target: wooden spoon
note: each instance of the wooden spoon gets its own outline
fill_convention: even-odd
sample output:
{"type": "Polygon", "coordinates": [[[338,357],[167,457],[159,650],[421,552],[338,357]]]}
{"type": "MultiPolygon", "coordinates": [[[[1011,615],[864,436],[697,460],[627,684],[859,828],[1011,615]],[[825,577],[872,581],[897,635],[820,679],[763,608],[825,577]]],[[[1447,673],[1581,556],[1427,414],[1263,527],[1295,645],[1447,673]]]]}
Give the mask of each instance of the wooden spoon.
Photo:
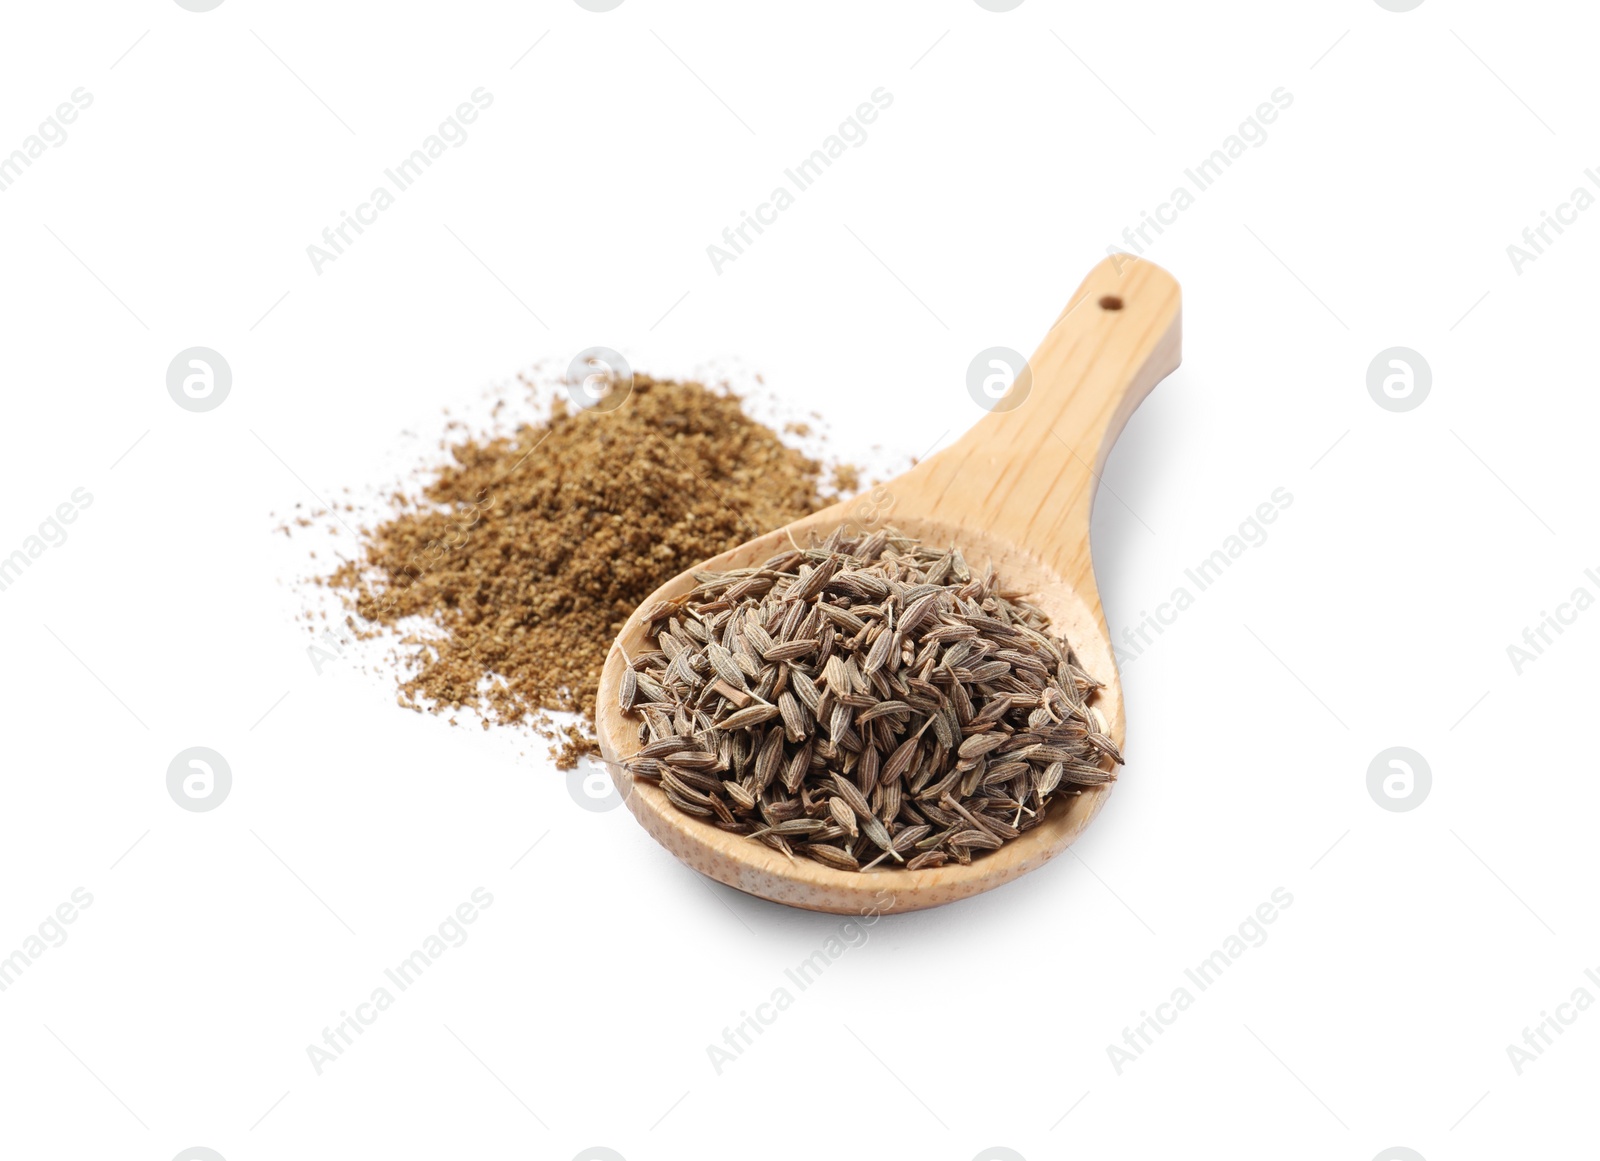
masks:
{"type": "MultiPolygon", "coordinates": [[[[1093,574],[1089,540],[1091,509],[1097,478],[1112,445],[1136,406],[1180,362],[1180,290],[1170,274],[1147,262],[1119,254],[1093,268],[1030,361],[1031,385],[1021,375],[997,406],[960,439],[889,483],[716,556],[660,586],[642,608],[694,589],[693,571],[748,567],[841,526],[871,530],[886,524],[935,546],[957,545],[975,572],[992,561],[1006,591],[1021,594],[1049,614],[1054,632],[1066,636],[1090,674],[1105,684],[1094,702],[1119,748],[1125,739],[1125,717],[1113,653],[1093,574]]],[[[892,868],[853,873],[780,852],[676,810],[657,786],[632,776],[620,763],[639,749],[639,722],[618,707],[625,657],[649,651],[637,610],[621,631],[605,666],[598,693],[598,737],[613,778],[631,811],[651,835],[687,866],[742,891],[787,905],[840,914],[875,914],[927,908],[985,892],[1036,868],[1065,849],[1096,815],[1110,792],[1109,785],[1052,800],[1044,822],[970,864],[913,871],[892,868]]]]}

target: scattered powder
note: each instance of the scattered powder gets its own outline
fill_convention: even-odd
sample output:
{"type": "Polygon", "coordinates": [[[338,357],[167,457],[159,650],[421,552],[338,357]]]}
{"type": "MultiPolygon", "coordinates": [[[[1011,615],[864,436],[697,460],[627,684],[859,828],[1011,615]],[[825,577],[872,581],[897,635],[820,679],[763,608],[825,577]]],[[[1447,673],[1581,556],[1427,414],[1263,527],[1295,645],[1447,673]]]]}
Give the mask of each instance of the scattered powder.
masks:
{"type": "Polygon", "coordinates": [[[324,578],[354,614],[345,623],[359,637],[401,633],[400,705],[443,713],[467,707],[479,711],[484,724],[526,722],[560,743],[551,753],[564,770],[592,751],[596,689],[607,652],[626,618],[662,583],[698,562],[821,507],[821,464],[782,443],[775,432],[747,415],[739,397],[692,382],[659,381],[637,374],[624,401],[608,396],[594,410],[572,410],[558,397],[547,420],[502,436],[468,436],[450,449],[451,461],[428,470],[420,500],[395,495],[396,514],[361,534],[361,553],[324,578]],[[584,724],[556,727],[545,710],[577,712],[584,724]],[[410,617],[420,617],[428,631],[413,631],[410,617]]]}
{"type": "Polygon", "coordinates": [[[861,490],[861,481],[860,470],[857,466],[848,464],[839,464],[833,468],[831,480],[832,487],[838,494],[848,496],[854,495],[861,490]]]}

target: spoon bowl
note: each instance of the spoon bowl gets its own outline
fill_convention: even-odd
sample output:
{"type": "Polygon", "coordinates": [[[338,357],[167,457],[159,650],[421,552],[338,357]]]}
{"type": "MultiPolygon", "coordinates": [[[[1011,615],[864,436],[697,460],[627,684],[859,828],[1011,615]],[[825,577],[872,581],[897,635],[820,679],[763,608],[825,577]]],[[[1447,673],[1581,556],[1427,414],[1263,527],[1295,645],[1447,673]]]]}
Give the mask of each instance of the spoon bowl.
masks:
{"type": "MultiPolygon", "coordinates": [[[[1100,468],[1129,416],[1148,392],[1178,365],[1180,354],[1180,291],[1162,268],[1119,254],[1095,266],[1008,391],[994,400],[994,409],[960,439],[894,480],[851,500],[838,503],[698,564],[660,587],[640,608],[683,595],[695,588],[694,572],[746,568],[844,526],[852,535],[889,525],[932,546],[957,545],[975,572],[992,563],[1005,591],[1037,605],[1050,619],[1052,632],[1069,641],[1087,672],[1104,684],[1094,701],[1119,749],[1125,738],[1124,708],[1112,646],[1094,580],[1089,543],[1090,515],[1100,468]]],[[[979,894],[1035,869],[1065,849],[1100,811],[1112,783],[1052,800],[1042,823],[972,862],[919,870],[845,871],[783,853],[677,810],[659,787],[633,776],[622,764],[640,748],[638,721],[620,709],[619,692],[627,658],[649,651],[643,619],[634,611],[609,654],[599,685],[597,719],[600,748],[625,803],[650,834],[688,867],[747,893],[800,908],[843,914],[878,914],[923,909],[979,894]]]]}

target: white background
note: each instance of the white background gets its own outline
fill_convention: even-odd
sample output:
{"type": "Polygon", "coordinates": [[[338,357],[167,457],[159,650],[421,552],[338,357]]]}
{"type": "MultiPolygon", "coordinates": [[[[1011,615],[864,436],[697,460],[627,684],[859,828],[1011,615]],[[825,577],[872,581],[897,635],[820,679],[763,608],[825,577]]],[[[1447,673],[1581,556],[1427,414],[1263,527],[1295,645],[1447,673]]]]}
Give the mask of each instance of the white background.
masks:
{"type": "Polygon", "coordinates": [[[18,548],[77,487],[94,501],[0,598],[5,760],[0,822],[0,956],[11,954],[79,886],[94,902],[0,997],[0,1156],[168,1158],[199,1144],[228,1158],[570,1157],[599,1144],[630,1158],[978,1155],[1371,1158],[1397,1144],[1438,1159],[1570,1154],[1591,1135],[1600,1014],[1589,1010],[1519,1075],[1506,1051],[1600,966],[1593,898],[1595,613],[1585,613],[1518,675],[1506,650],[1600,566],[1592,519],[1594,263],[1600,214],[1585,214],[1519,275],[1505,248],[1571,195],[1596,155],[1592,12],[1580,5],[1429,1],[1407,14],[1347,3],[1085,4],[1032,0],[999,15],[965,1],[770,6],[632,1],[599,15],[566,0],[396,5],[230,0],[202,15],[161,0],[7,7],[0,78],[0,152],[15,148],[80,85],[94,103],[0,198],[6,415],[0,556],[18,548]],[[1032,348],[1085,272],[1280,86],[1294,104],[1147,252],[1184,285],[1184,364],[1137,412],[1107,466],[1092,542],[1114,635],[1152,611],[1278,487],[1294,497],[1268,534],[1124,669],[1129,765],[1104,814],[1068,856],[993,895],[876,924],[719,1076],[706,1051],[839,929],[839,919],[779,908],[698,879],[655,846],[624,810],[582,810],[535,742],[399,711],[386,674],[307,661],[300,578],[332,559],[271,531],[293,507],[386,481],[437,441],[443,407],[600,343],[658,374],[737,364],[842,429],[837,447],[914,456],[977,420],[963,375],[983,347],[1032,348]],[[305,250],[480,85],[495,98],[469,134],[320,275],[305,250]],[[705,249],[881,85],[894,104],[742,257],[716,274],[705,249]],[[320,1076],[306,1052],[479,886],[495,900],[450,951],[320,1076]],[[1107,1052],[1280,886],[1294,899],[1251,949],[1119,1073],[1107,1052]],[[234,772],[230,797],[209,814],[179,810],[165,790],[167,763],[191,745],[219,750],[234,772]],[[164,386],[172,356],[197,344],[225,354],[234,388],[214,412],[180,410],[164,386]],[[1426,756],[1433,790],[1415,811],[1382,810],[1366,790],[1369,761],[1397,744],[1426,756]],[[1374,354],[1400,344],[1426,357],[1434,387],[1415,411],[1383,410],[1365,387],[1374,354]]]}

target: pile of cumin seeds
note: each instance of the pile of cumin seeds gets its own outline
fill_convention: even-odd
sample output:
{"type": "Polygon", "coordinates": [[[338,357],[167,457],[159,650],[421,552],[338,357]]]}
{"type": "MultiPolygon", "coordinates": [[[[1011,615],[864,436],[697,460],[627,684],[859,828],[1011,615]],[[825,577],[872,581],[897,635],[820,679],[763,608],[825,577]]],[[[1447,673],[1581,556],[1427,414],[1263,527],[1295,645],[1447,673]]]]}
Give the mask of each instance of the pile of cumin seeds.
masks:
{"type": "Polygon", "coordinates": [[[677,809],[784,852],[852,872],[893,865],[912,870],[969,862],[1040,824],[1052,799],[1112,781],[1122,759],[1092,698],[1101,685],[1084,670],[1068,642],[1050,634],[1042,610],[1002,593],[992,567],[975,576],[958,550],[931,547],[889,528],[848,540],[841,529],[817,546],[784,552],[754,568],[697,575],[693,592],[645,611],[652,650],[630,659],[620,690],[621,707],[639,718],[640,750],[626,764],[632,773],[657,784],[677,809]]]}
{"type": "Polygon", "coordinates": [[[772,429],[750,417],[739,396],[694,382],[658,380],[636,373],[626,399],[590,410],[569,409],[558,392],[546,422],[524,424],[507,436],[467,436],[450,448],[447,462],[425,466],[419,498],[392,497],[397,509],[361,534],[357,553],[322,581],[343,598],[351,633],[394,640],[399,704],[441,713],[471,708],[490,723],[527,723],[558,744],[551,754],[564,770],[595,750],[593,723],[596,690],[608,648],[627,617],[662,583],[698,562],[822,507],[821,464],[783,443],[772,429]],[[558,727],[545,710],[581,714],[579,723],[558,727]]]}

